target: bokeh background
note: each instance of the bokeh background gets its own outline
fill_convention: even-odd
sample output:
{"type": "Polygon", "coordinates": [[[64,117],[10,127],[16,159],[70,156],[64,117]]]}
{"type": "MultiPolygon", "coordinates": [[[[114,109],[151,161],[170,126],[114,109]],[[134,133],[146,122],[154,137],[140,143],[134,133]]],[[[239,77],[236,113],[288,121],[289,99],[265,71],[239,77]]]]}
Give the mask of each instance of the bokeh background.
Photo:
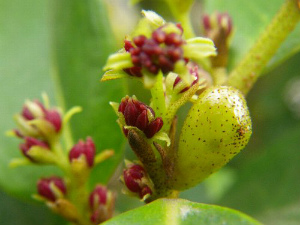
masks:
{"type": "MultiPolygon", "coordinates": [[[[118,192],[117,214],[141,205],[139,201],[120,194],[120,186],[117,178],[122,169],[121,163],[125,153],[127,158],[134,158],[115,122],[116,118],[107,101],[119,101],[126,93],[135,94],[144,101],[149,101],[149,93],[136,89],[139,83],[131,81],[129,85],[126,80],[100,83],[102,68],[108,55],[122,46],[122,40],[126,34],[130,33],[140,16],[139,12],[141,8],[155,10],[166,18],[172,18],[163,1],[142,1],[138,6],[130,6],[126,0],[51,0],[0,0],[0,162],[0,224],[10,225],[29,224],[49,225],[66,224],[63,220],[49,211],[43,204],[34,202],[30,197],[35,191],[35,183],[39,177],[61,172],[50,166],[44,167],[31,166],[13,169],[8,168],[9,159],[21,156],[18,150],[19,141],[5,136],[4,133],[15,126],[12,118],[13,114],[19,112],[25,99],[39,98],[43,91],[48,93],[53,104],[59,104],[64,110],[78,104],[84,108],[83,113],[75,116],[71,123],[74,139],[83,138],[89,135],[95,139],[98,150],[114,147],[117,156],[96,168],[89,183],[91,188],[98,182],[107,183],[118,192]]],[[[296,30],[280,50],[261,78],[247,97],[253,121],[253,135],[248,146],[223,169],[196,187],[183,193],[180,197],[198,202],[221,205],[239,210],[266,224],[275,225],[300,225],[300,53],[299,25],[296,30]]],[[[283,1],[277,0],[271,6],[269,2],[229,0],[197,1],[192,10],[192,18],[196,32],[201,33],[201,16],[204,11],[227,10],[232,13],[233,21],[236,26],[231,53],[230,70],[254,42],[258,34],[263,30],[283,1]]],[[[184,115],[186,108],[179,112],[184,115]]]]}

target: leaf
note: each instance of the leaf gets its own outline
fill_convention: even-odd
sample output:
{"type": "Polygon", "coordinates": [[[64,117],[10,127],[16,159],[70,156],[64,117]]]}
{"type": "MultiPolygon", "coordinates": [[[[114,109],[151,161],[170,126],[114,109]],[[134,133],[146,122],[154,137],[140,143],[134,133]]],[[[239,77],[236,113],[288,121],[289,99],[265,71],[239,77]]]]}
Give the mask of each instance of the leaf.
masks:
{"type": "Polygon", "coordinates": [[[102,224],[104,225],[124,224],[136,225],[140,224],[147,225],[157,224],[178,225],[200,224],[211,225],[221,225],[225,224],[236,225],[257,225],[261,224],[248,216],[240,212],[230,209],[218,206],[209,205],[191,202],[186,200],[180,199],[160,199],[142,207],[129,211],[118,216],[102,224]]]}
{"type": "MultiPolygon", "coordinates": [[[[228,12],[233,19],[234,33],[231,46],[229,66],[231,70],[242,58],[254,43],[259,36],[264,30],[283,3],[283,0],[264,1],[256,0],[251,1],[245,0],[205,0],[205,11],[211,13],[215,11],[228,12]]],[[[267,67],[265,71],[268,71],[277,66],[300,50],[300,24],[298,24],[296,28],[289,36],[282,45],[267,67]]]]}
{"type": "Polygon", "coordinates": [[[106,23],[108,23],[102,1],[93,0],[87,1],[52,1],[50,7],[46,1],[29,0],[29,1],[14,0],[2,2],[0,13],[0,23],[1,43],[6,43],[0,45],[1,50],[0,71],[1,106],[0,131],[1,135],[0,148],[0,187],[8,192],[24,199],[30,199],[32,194],[36,191],[36,181],[42,176],[49,176],[53,174],[61,175],[58,169],[51,166],[29,166],[12,169],[8,167],[10,160],[21,156],[18,146],[20,141],[13,138],[4,137],[4,132],[15,127],[12,116],[20,111],[24,100],[40,98],[42,91],[49,93],[51,105],[56,105],[54,98],[55,94],[59,104],[68,109],[76,105],[82,106],[83,112],[71,118],[71,125],[75,141],[90,135],[95,141],[98,153],[105,149],[114,149],[116,154],[110,159],[96,167],[92,175],[92,185],[97,182],[106,183],[120,160],[122,153],[123,138],[118,126],[115,121],[117,119],[109,104],[109,100],[119,102],[123,94],[123,85],[119,82],[109,82],[104,84],[99,82],[108,53],[112,51],[111,33],[106,23]]]}
{"type": "Polygon", "coordinates": [[[109,105],[109,101],[119,102],[124,95],[124,84],[122,81],[98,82],[103,73],[102,69],[108,57],[114,51],[112,41],[114,40],[111,32],[103,1],[94,0],[86,1],[74,0],[63,1],[57,0],[52,3],[53,20],[52,27],[53,37],[54,67],[57,84],[62,90],[62,94],[67,110],[76,104],[83,108],[83,112],[75,116],[71,121],[74,139],[84,138],[88,135],[92,137],[95,141],[97,152],[107,149],[115,149],[115,156],[97,166],[92,172],[92,187],[96,182],[106,183],[121,159],[123,146],[125,140],[116,122],[117,118],[114,112],[109,105]]]}
{"type": "Polygon", "coordinates": [[[60,217],[58,215],[54,215],[46,206],[36,205],[22,202],[12,198],[8,196],[4,193],[0,191],[0,197],[1,201],[0,208],[0,224],[11,225],[18,225],[22,224],[27,225],[27,224],[34,225],[56,225],[60,224],[61,225],[66,224],[64,220],[60,217]]]}

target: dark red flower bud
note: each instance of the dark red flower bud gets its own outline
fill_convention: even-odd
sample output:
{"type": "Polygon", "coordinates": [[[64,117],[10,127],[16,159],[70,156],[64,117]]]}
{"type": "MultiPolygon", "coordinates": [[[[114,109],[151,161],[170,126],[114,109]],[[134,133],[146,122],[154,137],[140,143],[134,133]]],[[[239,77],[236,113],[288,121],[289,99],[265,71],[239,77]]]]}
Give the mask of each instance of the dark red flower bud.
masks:
{"type": "MultiPolygon", "coordinates": [[[[162,120],[161,118],[157,118],[150,121],[149,120],[149,113],[152,114],[151,117],[154,118],[155,114],[152,108],[137,100],[126,96],[127,97],[123,98],[119,106],[118,111],[122,113],[124,116],[125,122],[127,126],[133,126],[144,132],[147,137],[148,138],[152,138],[161,128],[163,124],[162,120]]],[[[124,133],[127,137],[128,132],[125,128],[123,128],[124,133]]]]}
{"type": "Polygon", "coordinates": [[[59,198],[66,194],[66,187],[64,182],[61,178],[53,176],[54,177],[47,178],[43,178],[38,181],[37,186],[38,193],[43,197],[51,201],[54,201],[59,198]],[[54,184],[57,190],[53,190],[52,184],[53,186],[54,184]],[[58,189],[60,193],[56,193],[58,189]]]}
{"type": "Polygon", "coordinates": [[[41,147],[46,150],[49,150],[49,146],[46,142],[39,140],[35,138],[29,137],[25,137],[25,143],[20,144],[20,146],[19,147],[25,157],[26,157],[32,161],[34,161],[35,160],[31,158],[29,154],[28,156],[28,152],[32,147],[37,146],[41,147]]]}
{"type": "Polygon", "coordinates": [[[89,203],[91,211],[91,213],[90,220],[95,224],[99,224],[112,217],[114,210],[115,199],[115,195],[109,190],[105,186],[98,184],[90,195],[89,198],[89,203]]]}
{"type": "Polygon", "coordinates": [[[132,166],[126,170],[123,171],[124,181],[126,186],[130,191],[135,192],[140,192],[142,189],[140,185],[141,181],[141,179],[145,176],[145,172],[143,167],[139,165],[134,165],[132,166]]]}
{"type": "Polygon", "coordinates": [[[62,121],[61,116],[57,110],[47,110],[45,114],[45,119],[49,122],[55,127],[55,131],[58,132],[61,130],[62,125],[62,121]]]}
{"type": "Polygon", "coordinates": [[[134,193],[137,193],[138,195],[141,199],[147,194],[152,194],[152,192],[148,184],[148,178],[144,169],[141,165],[135,164],[133,164],[123,171],[123,175],[124,181],[125,184],[128,189],[129,190],[134,193]]]}
{"type": "Polygon", "coordinates": [[[130,41],[126,40],[124,40],[124,47],[126,51],[127,52],[129,52],[133,47],[134,49],[134,47],[130,41]]]}
{"type": "Polygon", "coordinates": [[[75,145],[73,147],[70,151],[69,154],[69,159],[71,163],[73,159],[77,159],[83,155],[85,156],[86,161],[90,168],[91,166],[92,168],[94,161],[95,154],[96,152],[95,145],[92,139],[93,138],[88,137],[85,142],[81,140],[75,145]]]}
{"type": "Polygon", "coordinates": [[[161,129],[163,125],[163,121],[162,118],[159,117],[157,118],[151,122],[149,124],[144,131],[145,134],[147,138],[151,138],[161,129]]]}
{"type": "Polygon", "coordinates": [[[142,35],[135,37],[133,39],[134,44],[139,47],[142,47],[147,39],[146,36],[142,35]]]}
{"type": "Polygon", "coordinates": [[[98,184],[90,195],[89,198],[89,204],[91,208],[92,209],[96,208],[100,205],[105,205],[107,201],[107,197],[108,191],[106,187],[102,185],[98,184]]]}
{"type": "Polygon", "coordinates": [[[46,111],[46,110],[43,104],[37,100],[35,100],[31,102],[30,103],[35,106],[34,109],[30,109],[28,105],[25,104],[23,107],[21,114],[22,115],[24,119],[28,120],[32,120],[37,118],[38,116],[42,117],[46,111]]]}

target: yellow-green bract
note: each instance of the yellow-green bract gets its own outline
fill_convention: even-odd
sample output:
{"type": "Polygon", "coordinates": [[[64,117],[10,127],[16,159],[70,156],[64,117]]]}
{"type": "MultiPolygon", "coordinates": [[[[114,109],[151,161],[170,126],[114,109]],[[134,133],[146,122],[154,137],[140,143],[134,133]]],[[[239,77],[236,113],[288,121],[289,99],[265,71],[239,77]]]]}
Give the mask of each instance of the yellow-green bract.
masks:
{"type": "Polygon", "coordinates": [[[184,123],[180,137],[176,162],[175,166],[173,188],[179,190],[186,189],[195,185],[222,167],[233,157],[243,149],[247,144],[251,136],[252,130],[251,120],[246,102],[242,94],[237,90],[231,87],[223,86],[216,86],[206,90],[199,96],[199,100],[192,106],[184,123]]]}

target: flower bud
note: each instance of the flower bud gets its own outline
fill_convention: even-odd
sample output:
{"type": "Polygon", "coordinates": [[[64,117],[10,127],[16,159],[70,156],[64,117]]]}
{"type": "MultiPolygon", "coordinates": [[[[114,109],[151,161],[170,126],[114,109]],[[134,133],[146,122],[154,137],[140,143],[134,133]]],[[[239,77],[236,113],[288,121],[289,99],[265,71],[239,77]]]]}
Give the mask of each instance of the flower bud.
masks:
{"type": "Polygon", "coordinates": [[[173,89],[179,89],[178,91],[179,93],[183,93],[185,92],[191,87],[197,83],[199,79],[198,68],[196,65],[195,67],[191,68],[189,68],[189,72],[192,77],[193,77],[192,82],[190,85],[185,84],[179,76],[177,76],[173,84],[173,89]]]}
{"type": "Polygon", "coordinates": [[[58,133],[61,129],[62,125],[62,121],[61,116],[57,110],[47,110],[45,115],[45,119],[49,122],[54,126],[56,132],[58,133]]]}
{"type": "Polygon", "coordinates": [[[48,143],[45,142],[31,137],[25,137],[25,143],[20,144],[20,146],[19,147],[23,154],[23,155],[29,159],[34,162],[37,160],[33,158],[32,157],[29,153],[32,148],[34,147],[38,147],[43,151],[50,151],[48,143]]]}
{"type": "Polygon", "coordinates": [[[64,182],[61,178],[53,176],[54,177],[47,178],[43,178],[39,180],[37,184],[37,188],[39,195],[47,199],[48,200],[53,202],[60,198],[63,198],[66,193],[66,187],[64,182]]]}
{"type": "Polygon", "coordinates": [[[92,167],[94,163],[94,159],[96,150],[95,149],[95,145],[92,139],[93,138],[88,137],[85,142],[82,140],[81,140],[75,145],[73,147],[70,151],[69,154],[69,159],[71,163],[74,160],[78,159],[82,156],[84,156],[87,164],[88,164],[89,167],[92,167]]]}
{"type": "MultiPolygon", "coordinates": [[[[140,130],[143,131],[147,138],[151,138],[162,128],[163,124],[163,120],[159,117],[155,119],[155,114],[152,108],[137,100],[133,98],[127,96],[122,99],[122,100],[119,106],[118,111],[124,115],[125,123],[125,125],[130,126],[136,127],[140,130]]],[[[124,128],[123,130],[125,135],[127,136],[128,131],[124,128]]]]}
{"type": "Polygon", "coordinates": [[[126,168],[123,172],[123,178],[125,186],[127,187],[129,191],[134,193],[137,194],[142,200],[147,194],[151,195],[152,191],[149,184],[150,184],[149,179],[146,173],[146,172],[142,166],[138,164],[132,164],[132,163],[127,165],[127,170],[126,168]]]}
{"type": "Polygon", "coordinates": [[[15,116],[16,121],[18,125],[18,129],[17,129],[19,137],[26,136],[37,137],[45,139],[48,139],[60,132],[62,125],[62,119],[60,113],[55,109],[48,109],[41,103],[37,100],[33,101],[26,101],[24,105],[21,113],[15,116]]]}
{"type": "Polygon", "coordinates": [[[214,57],[212,57],[212,63],[213,67],[225,67],[227,66],[228,58],[228,53],[229,43],[233,28],[232,21],[232,20],[228,13],[219,13],[217,12],[211,15],[204,15],[203,20],[204,32],[207,37],[212,39],[216,46],[218,50],[218,55],[214,57]]]}
{"type": "Polygon", "coordinates": [[[92,192],[89,197],[89,202],[90,208],[92,213],[90,218],[93,223],[98,224],[112,217],[114,209],[115,199],[115,195],[104,186],[99,184],[98,184],[92,192]]]}
{"type": "Polygon", "coordinates": [[[33,100],[35,101],[28,101],[24,104],[21,115],[27,120],[32,120],[41,117],[43,117],[46,110],[42,103],[41,103],[37,100],[33,100]]]}
{"type": "Polygon", "coordinates": [[[230,17],[228,13],[221,13],[217,12],[211,15],[204,15],[202,19],[203,24],[205,33],[208,36],[212,36],[212,33],[216,31],[221,29],[227,37],[231,34],[233,26],[231,17],[230,17]]]}

